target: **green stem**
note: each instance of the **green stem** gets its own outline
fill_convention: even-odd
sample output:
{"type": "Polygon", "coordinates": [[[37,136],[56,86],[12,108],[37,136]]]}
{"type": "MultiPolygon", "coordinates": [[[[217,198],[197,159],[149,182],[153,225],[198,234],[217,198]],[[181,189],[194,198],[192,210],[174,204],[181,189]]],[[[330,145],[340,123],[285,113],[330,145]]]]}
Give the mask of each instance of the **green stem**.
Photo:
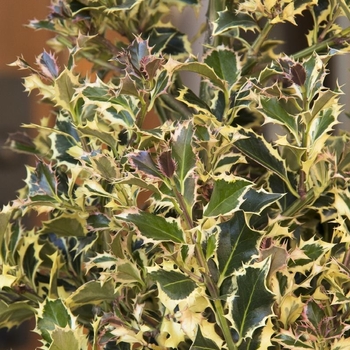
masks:
{"type": "Polygon", "coordinates": [[[348,19],[350,20],[350,10],[348,6],[344,0],[339,0],[339,4],[340,8],[341,8],[348,19]]]}
{"type": "MultiPolygon", "coordinates": [[[[213,23],[218,17],[218,12],[226,10],[225,9],[226,5],[226,1],[224,0],[210,0],[209,3],[208,7],[207,16],[209,23],[213,23]]],[[[216,47],[223,43],[222,41],[223,37],[221,36],[214,36],[213,41],[212,43],[207,43],[210,44],[214,47],[216,47]]],[[[208,38],[212,38],[212,33],[209,33],[208,38]]],[[[209,26],[210,30],[211,26],[209,26]]]]}
{"type": "Polygon", "coordinates": [[[214,281],[212,280],[206,258],[205,257],[201,245],[201,233],[197,232],[198,235],[196,240],[195,249],[195,254],[198,260],[199,265],[204,269],[203,275],[205,284],[213,301],[214,305],[215,313],[217,320],[219,326],[222,332],[227,345],[228,350],[237,350],[237,347],[233,340],[228,322],[225,316],[224,308],[223,308],[219,293],[218,288],[214,281]]]}
{"type": "Polygon", "coordinates": [[[324,40],[325,36],[326,36],[328,31],[334,23],[339,16],[341,11],[341,5],[339,6],[337,10],[333,16],[333,17],[327,24],[318,37],[318,41],[320,42],[324,40]]]}
{"type": "Polygon", "coordinates": [[[273,27],[273,23],[272,25],[270,21],[267,21],[264,27],[261,32],[258,36],[253,44],[252,43],[251,49],[251,53],[253,57],[257,56],[261,47],[265,41],[269,33],[273,27]]]}
{"type": "Polygon", "coordinates": [[[327,49],[327,47],[338,44],[343,41],[345,41],[350,38],[346,38],[350,33],[350,27],[343,30],[337,35],[335,37],[329,38],[319,43],[317,43],[300,51],[292,56],[295,60],[310,56],[311,55],[315,52],[317,52],[321,50],[327,49]]]}
{"type": "Polygon", "coordinates": [[[310,204],[315,200],[316,196],[316,194],[314,188],[312,188],[307,192],[303,198],[299,198],[294,201],[291,206],[282,213],[282,217],[293,217],[299,212],[306,206],[310,204]]]}
{"type": "MultiPolygon", "coordinates": [[[[140,110],[137,115],[136,117],[135,124],[139,129],[143,129],[142,128],[147,112],[149,103],[146,101],[142,95],[140,95],[139,98],[141,106],[140,110]]],[[[134,143],[137,138],[137,131],[134,131],[129,140],[127,144],[127,147],[129,147],[134,143]]],[[[147,98],[148,100],[148,95],[147,98]]]]}
{"type": "Polygon", "coordinates": [[[187,224],[188,229],[192,229],[194,227],[192,217],[192,213],[188,210],[182,194],[175,188],[175,184],[171,184],[173,185],[174,193],[176,198],[179,203],[181,209],[184,216],[185,221],[187,224]]]}
{"type": "Polygon", "coordinates": [[[248,74],[258,61],[257,56],[261,47],[266,39],[269,33],[273,27],[273,23],[272,25],[269,20],[265,25],[261,32],[256,39],[249,50],[248,53],[247,61],[244,66],[242,70],[242,76],[244,76],[248,74]]]}

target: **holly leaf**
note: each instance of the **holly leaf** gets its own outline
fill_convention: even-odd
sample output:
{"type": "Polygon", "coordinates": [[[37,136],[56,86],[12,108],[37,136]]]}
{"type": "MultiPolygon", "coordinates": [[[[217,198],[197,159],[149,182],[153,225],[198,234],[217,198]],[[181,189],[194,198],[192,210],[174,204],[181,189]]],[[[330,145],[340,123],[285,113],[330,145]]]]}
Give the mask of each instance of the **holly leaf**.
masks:
{"type": "Polygon", "coordinates": [[[151,277],[155,279],[159,284],[162,289],[171,299],[176,300],[184,299],[190,295],[194,290],[196,288],[196,284],[189,278],[183,274],[179,272],[175,271],[166,271],[161,269],[151,273],[151,277]]]}
{"type": "Polygon", "coordinates": [[[209,202],[204,209],[204,216],[210,217],[232,213],[238,210],[240,206],[243,202],[243,198],[247,191],[252,186],[251,182],[241,179],[234,179],[230,181],[227,181],[223,179],[218,179],[220,180],[215,181],[212,194],[209,202]]]}
{"type": "Polygon", "coordinates": [[[219,235],[217,253],[217,257],[219,265],[220,276],[219,285],[228,276],[232,275],[233,272],[241,268],[243,264],[249,262],[254,256],[258,254],[258,245],[262,235],[258,232],[253,230],[247,225],[243,211],[239,211],[229,220],[219,225],[219,235]]]}
{"type": "Polygon", "coordinates": [[[245,266],[241,273],[237,274],[236,281],[236,290],[230,308],[230,315],[234,326],[240,337],[244,339],[248,337],[252,337],[254,331],[258,328],[264,325],[267,318],[273,315],[272,308],[274,301],[274,296],[270,290],[269,291],[266,285],[266,279],[270,265],[270,260],[267,259],[250,266],[245,266]]]}
{"type": "Polygon", "coordinates": [[[123,213],[125,214],[116,215],[115,217],[124,221],[130,222],[134,224],[138,229],[142,235],[148,238],[161,241],[171,241],[177,243],[185,243],[183,233],[176,222],[167,221],[165,218],[151,214],[152,213],[143,212],[133,213],[135,212],[123,213]]]}

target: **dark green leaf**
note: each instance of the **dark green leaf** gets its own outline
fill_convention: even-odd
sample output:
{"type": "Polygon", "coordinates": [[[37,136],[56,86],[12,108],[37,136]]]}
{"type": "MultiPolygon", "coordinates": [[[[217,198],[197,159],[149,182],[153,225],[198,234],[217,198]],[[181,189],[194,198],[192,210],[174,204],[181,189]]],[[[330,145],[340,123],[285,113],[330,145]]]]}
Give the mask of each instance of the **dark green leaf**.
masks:
{"type": "Polygon", "coordinates": [[[262,335],[262,333],[263,327],[260,328],[254,331],[253,335],[251,338],[247,338],[243,340],[240,344],[238,348],[238,350],[252,350],[263,349],[263,347],[261,347],[262,335]]]}
{"type": "Polygon", "coordinates": [[[110,279],[102,284],[100,281],[94,280],[88,282],[82,285],[75,291],[66,299],[66,305],[71,309],[75,309],[79,307],[87,304],[91,304],[96,305],[106,302],[114,300],[116,296],[115,291],[115,285],[112,279],[110,279]]]}
{"type": "Polygon", "coordinates": [[[241,67],[238,55],[234,51],[227,48],[219,48],[211,51],[209,53],[204,59],[204,62],[214,69],[215,73],[222,79],[226,80],[228,83],[230,88],[235,84],[236,84],[240,76],[241,67]]]}
{"type": "Polygon", "coordinates": [[[129,10],[142,0],[121,0],[123,1],[118,1],[116,6],[111,7],[107,10],[110,11],[116,11],[116,12],[120,11],[124,11],[129,10]]]}
{"type": "Polygon", "coordinates": [[[264,325],[266,318],[272,315],[272,306],[274,302],[274,295],[266,288],[266,279],[269,269],[269,259],[253,266],[245,267],[244,273],[237,275],[236,283],[237,289],[231,307],[231,315],[234,322],[234,326],[241,338],[250,337],[256,329],[264,325]]]}
{"type": "Polygon", "coordinates": [[[331,132],[333,128],[333,127],[336,123],[336,115],[335,117],[334,112],[330,107],[329,109],[322,111],[321,115],[313,121],[314,127],[311,134],[312,138],[312,142],[316,142],[316,140],[325,134],[331,132]]]}
{"type": "Polygon", "coordinates": [[[67,237],[71,236],[80,237],[84,237],[87,233],[87,223],[85,219],[77,212],[71,214],[65,213],[51,220],[45,221],[43,223],[43,227],[40,233],[53,233],[59,236],[67,237]]]}
{"type": "Polygon", "coordinates": [[[65,161],[71,163],[76,163],[77,161],[70,155],[66,152],[72,147],[80,143],[79,135],[70,117],[66,115],[60,114],[57,118],[55,128],[58,132],[57,133],[53,132],[49,137],[51,141],[51,149],[53,153],[52,158],[61,161],[65,161]]]}
{"type": "Polygon", "coordinates": [[[297,118],[287,112],[283,105],[279,101],[279,99],[274,97],[272,98],[265,98],[261,97],[260,101],[261,103],[262,109],[260,110],[266,117],[271,118],[273,122],[275,122],[288,128],[290,132],[298,138],[298,131],[297,118]]]}
{"type": "Polygon", "coordinates": [[[219,12],[219,16],[215,23],[216,24],[213,35],[219,35],[240,28],[246,31],[249,30],[259,30],[259,27],[252,17],[248,15],[244,14],[237,14],[228,10],[219,12]]]}
{"type": "Polygon", "coordinates": [[[209,79],[211,83],[218,87],[222,90],[226,91],[226,83],[223,79],[219,78],[217,74],[215,72],[211,67],[204,63],[196,62],[191,62],[187,63],[179,64],[176,68],[175,66],[175,70],[182,71],[187,71],[200,74],[202,76],[209,79]]]}
{"type": "Polygon", "coordinates": [[[6,328],[11,329],[12,327],[17,326],[21,324],[25,321],[33,317],[35,313],[35,309],[25,301],[17,301],[10,304],[5,303],[4,301],[0,300],[0,328],[6,328]]]}
{"type": "Polygon", "coordinates": [[[63,328],[67,326],[67,325],[71,326],[71,317],[62,301],[59,299],[54,300],[46,299],[42,307],[42,312],[37,322],[37,326],[40,331],[42,336],[47,342],[51,343],[50,331],[52,331],[58,326],[63,328]]]}
{"type": "Polygon", "coordinates": [[[204,210],[204,216],[210,217],[211,216],[223,215],[237,211],[242,203],[244,195],[252,185],[249,181],[241,179],[236,179],[230,182],[223,180],[219,180],[215,181],[212,195],[208,204],[204,210]]]}
{"type": "Polygon", "coordinates": [[[38,162],[34,171],[29,170],[29,173],[26,182],[28,186],[29,196],[42,195],[46,195],[52,198],[55,194],[55,190],[57,185],[57,181],[53,172],[51,168],[46,164],[42,162],[38,162]]]}
{"type": "Polygon", "coordinates": [[[155,85],[151,93],[151,98],[150,103],[148,107],[149,111],[152,108],[157,97],[158,97],[163,94],[165,94],[169,83],[169,76],[165,70],[161,72],[157,78],[155,85]]]}
{"type": "Polygon", "coordinates": [[[322,86],[323,81],[326,75],[325,68],[320,57],[315,53],[307,59],[303,64],[304,69],[305,67],[306,73],[305,88],[308,99],[311,103],[311,101],[322,86]]]}
{"type": "Polygon", "coordinates": [[[178,91],[181,93],[180,94],[177,99],[182,102],[186,104],[188,107],[196,109],[198,111],[203,111],[204,113],[212,111],[210,109],[210,108],[204,100],[199,98],[193,91],[186,87],[178,91]]]}
{"type": "Polygon", "coordinates": [[[96,230],[94,231],[101,229],[101,230],[105,229],[109,227],[110,220],[106,215],[99,213],[94,213],[87,218],[87,224],[90,230],[96,230]]]}
{"type": "Polygon", "coordinates": [[[199,327],[198,325],[196,337],[190,349],[191,350],[219,350],[219,348],[214,341],[213,341],[209,338],[204,337],[201,331],[200,325],[199,327]]]}
{"type": "Polygon", "coordinates": [[[270,170],[282,179],[286,184],[293,195],[300,197],[296,191],[291,184],[288,177],[285,162],[280,156],[276,150],[269,144],[263,138],[252,131],[246,131],[241,128],[240,132],[244,137],[239,139],[234,143],[237,148],[245,155],[264,167],[270,170]]]}
{"type": "Polygon", "coordinates": [[[249,189],[243,197],[244,201],[240,207],[243,211],[249,213],[260,214],[264,208],[280,199],[284,195],[273,193],[269,193],[262,190],[249,189]]]}
{"type": "Polygon", "coordinates": [[[177,166],[176,173],[180,188],[178,189],[181,194],[184,194],[185,188],[184,189],[185,180],[193,171],[195,166],[196,160],[194,152],[192,147],[193,133],[193,127],[192,123],[183,123],[175,132],[171,146],[172,154],[174,160],[177,166]]]}
{"type": "Polygon", "coordinates": [[[156,240],[167,241],[171,241],[177,243],[183,243],[184,241],[183,232],[179,227],[176,222],[169,222],[164,217],[158,216],[145,212],[141,212],[137,213],[128,213],[116,216],[116,218],[129,222],[133,223],[139,230],[142,235],[148,238],[156,240]]]}
{"type": "Polygon", "coordinates": [[[307,319],[314,327],[314,329],[318,329],[323,321],[326,319],[327,315],[325,311],[323,306],[321,306],[313,300],[310,300],[307,304],[306,311],[306,315],[307,319]]]}
{"type": "Polygon", "coordinates": [[[242,211],[238,211],[230,220],[219,225],[219,238],[217,252],[221,282],[228,276],[232,275],[233,271],[240,269],[244,263],[248,263],[252,258],[258,254],[258,248],[261,237],[260,233],[249,228],[246,222],[245,217],[242,211]]]}
{"type": "Polygon", "coordinates": [[[152,278],[154,278],[160,285],[162,289],[171,299],[175,300],[184,299],[190,295],[194,290],[196,288],[196,284],[189,278],[181,273],[176,271],[166,271],[161,269],[151,273],[152,278]]]}
{"type": "Polygon", "coordinates": [[[304,342],[302,339],[298,339],[301,337],[297,337],[293,334],[280,333],[275,337],[280,344],[284,345],[288,349],[314,349],[314,346],[307,341],[304,342]]]}

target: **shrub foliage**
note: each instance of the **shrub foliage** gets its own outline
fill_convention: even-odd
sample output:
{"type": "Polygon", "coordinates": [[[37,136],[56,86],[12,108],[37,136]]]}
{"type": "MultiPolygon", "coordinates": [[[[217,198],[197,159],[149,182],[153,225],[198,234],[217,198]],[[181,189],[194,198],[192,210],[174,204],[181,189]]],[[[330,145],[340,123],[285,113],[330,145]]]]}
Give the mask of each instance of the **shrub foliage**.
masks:
{"type": "Polygon", "coordinates": [[[32,67],[20,56],[14,64],[30,73],[23,79],[26,91],[38,91],[44,103],[51,103],[54,116],[41,118],[40,125],[24,125],[37,132],[32,139],[24,132],[10,137],[7,144],[15,150],[35,155],[35,165],[27,167],[25,183],[18,196],[0,211],[0,326],[11,328],[34,316],[43,349],[231,349],[350,349],[350,251],[349,134],[338,129],[341,88],[325,86],[329,59],[348,50],[350,28],[340,26],[337,19],[343,16],[350,18],[350,10],[346,0],[281,0],[209,1],[207,20],[200,29],[206,39],[203,58],[191,54],[190,40],[171,23],[169,9],[176,6],[180,13],[189,5],[198,13],[200,1],[141,0],[53,0],[48,18],[29,22],[32,29],[52,31],[52,53],[44,51],[32,67]],[[305,14],[311,18],[305,49],[288,55],[281,52],[282,42],[271,35],[271,30],[295,23],[305,14]],[[200,93],[195,93],[181,82],[182,71],[201,76],[200,93]],[[78,69],[82,61],[88,61],[91,68],[84,74],[78,69]],[[158,126],[150,128],[145,126],[150,118],[159,118],[158,126]],[[272,126],[279,128],[275,138],[267,135],[272,126]],[[42,218],[33,225],[33,214],[42,218]],[[64,51],[60,64],[56,55],[64,51]]]}

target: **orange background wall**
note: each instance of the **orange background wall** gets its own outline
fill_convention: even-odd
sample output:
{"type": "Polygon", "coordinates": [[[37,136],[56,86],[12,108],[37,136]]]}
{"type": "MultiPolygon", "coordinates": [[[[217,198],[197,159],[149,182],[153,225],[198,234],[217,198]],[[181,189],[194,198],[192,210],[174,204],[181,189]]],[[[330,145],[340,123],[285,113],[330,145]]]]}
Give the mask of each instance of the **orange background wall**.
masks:
{"type": "MultiPolygon", "coordinates": [[[[44,19],[48,13],[49,0],[0,0],[0,83],[0,131],[0,144],[1,149],[8,133],[18,130],[22,122],[38,119],[39,116],[46,115],[49,110],[38,103],[34,92],[28,99],[27,94],[23,92],[22,81],[21,77],[25,76],[26,72],[20,71],[15,67],[9,67],[8,64],[16,60],[17,56],[23,55],[27,61],[31,63],[35,61],[35,56],[41,53],[50,34],[42,31],[35,31],[24,26],[33,18],[44,19]],[[12,88],[16,93],[11,95],[12,88]]],[[[23,186],[23,179],[25,175],[24,166],[25,158],[4,150],[0,149],[0,206],[15,197],[15,190],[23,186]]],[[[33,350],[39,345],[35,342],[34,335],[29,330],[33,328],[33,324],[27,324],[15,334],[0,331],[0,350],[33,350]]]]}

